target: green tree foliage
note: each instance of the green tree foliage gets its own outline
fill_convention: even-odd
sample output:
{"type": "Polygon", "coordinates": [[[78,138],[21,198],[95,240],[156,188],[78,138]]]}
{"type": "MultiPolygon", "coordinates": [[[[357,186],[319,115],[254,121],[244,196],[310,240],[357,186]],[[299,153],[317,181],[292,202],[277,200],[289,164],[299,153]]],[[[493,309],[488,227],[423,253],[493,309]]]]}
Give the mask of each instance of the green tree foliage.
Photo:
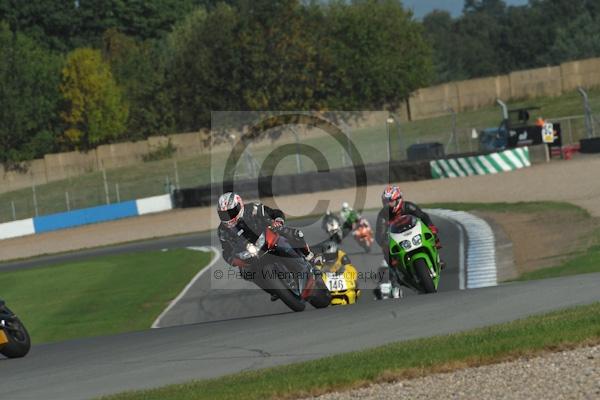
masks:
{"type": "Polygon", "coordinates": [[[130,110],[127,122],[127,128],[123,138],[131,140],[140,140],[152,135],[169,133],[173,131],[174,119],[169,95],[165,88],[165,74],[166,62],[161,43],[153,40],[140,41],[110,28],[103,36],[103,57],[110,65],[112,73],[118,85],[122,88],[124,97],[130,110]]]}
{"type": "Polygon", "coordinates": [[[241,0],[240,5],[240,29],[239,33],[240,55],[243,62],[240,74],[243,78],[243,97],[246,108],[253,110],[275,110],[306,109],[313,91],[309,84],[310,78],[314,73],[312,57],[314,53],[313,44],[308,41],[303,28],[302,10],[298,0],[279,0],[275,1],[263,0],[241,0]]]}
{"type": "Polygon", "coordinates": [[[600,56],[600,50],[595,42],[599,24],[600,2],[596,0],[530,0],[529,4],[524,6],[508,6],[502,0],[466,0],[463,15],[456,19],[451,19],[448,14],[433,12],[424,17],[423,24],[428,38],[434,49],[434,59],[437,81],[445,81],[493,75],[518,70],[556,64],[577,58],[600,56]]]}
{"type": "Polygon", "coordinates": [[[89,46],[99,47],[105,30],[113,28],[139,40],[164,37],[171,29],[174,24],[198,6],[214,7],[216,0],[26,0],[2,0],[0,4],[0,19],[8,22],[13,30],[21,31],[52,48],[62,51],[89,46]]]}
{"type": "Polygon", "coordinates": [[[58,109],[60,100],[59,83],[61,58],[41,48],[23,34],[11,32],[8,25],[0,22],[0,162],[13,167],[17,162],[41,156],[55,149],[55,134],[58,129],[58,109]]]}
{"type": "Polygon", "coordinates": [[[0,20],[7,21],[0,30],[0,95],[4,106],[1,112],[1,161],[16,161],[40,155],[49,149],[84,148],[115,140],[138,140],[152,135],[194,130],[211,125],[211,111],[234,110],[379,109],[396,106],[417,88],[430,84],[432,76],[436,82],[492,75],[558,63],[575,58],[600,56],[600,0],[532,0],[525,6],[507,6],[503,0],[465,0],[462,16],[453,19],[448,13],[436,11],[417,22],[398,0],[77,0],[5,0],[0,2],[0,20]],[[68,55],[65,67],[58,53],[68,55]],[[62,142],[56,140],[55,132],[63,132],[62,142]],[[62,98],[61,114],[56,110],[62,98]]]}
{"type": "Polygon", "coordinates": [[[121,90],[116,84],[111,73],[109,65],[103,61],[100,51],[87,48],[75,50],[69,54],[62,72],[62,83],[60,88],[66,103],[66,109],[61,115],[67,127],[65,134],[65,139],[80,149],[88,149],[94,146],[119,137],[125,130],[128,110],[122,98],[121,90]]]}
{"type": "Polygon", "coordinates": [[[28,1],[16,0],[1,0],[0,5],[0,19],[8,22],[12,30],[24,33],[39,43],[56,50],[63,51],[73,46],[77,32],[80,27],[78,12],[74,1],[56,0],[32,0],[28,1]]]}
{"type": "Polygon", "coordinates": [[[303,5],[297,0],[239,0],[237,7],[222,4],[209,11],[199,9],[176,27],[168,39],[172,53],[168,84],[172,91],[179,129],[187,130],[209,125],[211,110],[379,109],[385,105],[394,105],[407,97],[411,91],[426,84],[431,73],[430,50],[422,35],[421,27],[402,7],[400,2],[395,0],[361,0],[350,3],[334,2],[325,6],[315,3],[303,5]]]}
{"type": "Polygon", "coordinates": [[[600,55],[600,15],[593,16],[590,12],[584,11],[577,17],[559,29],[554,43],[549,52],[549,59],[556,62],[594,57],[600,55]]]}
{"type": "Polygon", "coordinates": [[[429,83],[431,71],[431,49],[423,38],[421,25],[412,19],[397,0],[356,0],[349,4],[341,1],[331,3],[326,10],[326,20],[323,28],[327,46],[333,62],[333,68],[328,75],[331,96],[337,99],[337,105],[348,108],[380,109],[387,105],[394,105],[408,97],[411,92],[429,83]]]}
{"type": "Polygon", "coordinates": [[[230,7],[222,3],[210,14],[200,7],[174,29],[173,33],[168,37],[170,62],[167,77],[167,87],[171,96],[178,130],[189,131],[210,125],[210,111],[244,110],[241,88],[242,83],[239,74],[242,67],[239,45],[235,36],[235,31],[238,24],[238,14],[230,7]]]}

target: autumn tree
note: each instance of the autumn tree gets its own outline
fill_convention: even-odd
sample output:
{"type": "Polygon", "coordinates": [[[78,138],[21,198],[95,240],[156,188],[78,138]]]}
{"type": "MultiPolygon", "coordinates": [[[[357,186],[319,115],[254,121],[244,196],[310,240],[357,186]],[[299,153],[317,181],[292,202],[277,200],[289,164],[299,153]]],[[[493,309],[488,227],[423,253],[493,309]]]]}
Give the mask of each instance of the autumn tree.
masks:
{"type": "Polygon", "coordinates": [[[88,149],[94,146],[119,137],[124,132],[128,114],[128,110],[122,98],[121,90],[115,83],[109,66],[102,58],[100,51],[87,48],[76,49],[68,55],[65,66],[62,71],[62,83],[60,88],[66,104],[61,116],[67,126],[65,133],[65,139],[80,149],[88,149]]]}

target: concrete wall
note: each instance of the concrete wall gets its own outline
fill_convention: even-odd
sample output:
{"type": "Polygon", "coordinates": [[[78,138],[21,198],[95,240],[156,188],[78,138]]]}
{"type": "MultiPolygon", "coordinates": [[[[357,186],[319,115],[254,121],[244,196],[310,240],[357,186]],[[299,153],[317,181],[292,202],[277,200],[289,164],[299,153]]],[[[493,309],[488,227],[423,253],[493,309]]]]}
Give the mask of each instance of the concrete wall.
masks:
{"type": "Polygon", "coordinates": [[[562,94],[562,80],[560,67],[548,67],[536,69],[513,72],[509,74],[510,84],[510,98],[514,99],[531,98],[547,96],[556,96],[562,94]]]}
{"type": "Polygon", "coordinates": [[[45,168],[50,179],[55,180],[67,179],[70,177],[76,176],[98,170],[98,159],[95,150],[86,153],[80,152],[72,152],[53,154],[49,154],[44,157],[45,168]]]}
{"type": "Polygon", "coordinates": [[[151,150],[147,140],[138,142],[128,142],[99,146],[96,151],[98,162],[100,168],[110,169],[117,168],[139,163],[142,161],[142,156],[146,154],[151,150]]]}
{"type": "Polygon", "coordinates": [[[420,89],[413,94],[409,100],[410,115],[412,120],[416,120],[448,114],[448,107],[452,107],[456,111],[460,111],[461,108],[457,83],[452,82],[428,88],[420,89]]]}
{"type": "Polygon", "coordinates": [[[476,109],[494,104],[497,98],[504,99],[510,97],[510,80],[508,76],[497,76],[497,77],[474,79],[457,83],[457,89],[460,105],[459,110],[464,111],[476,109]]]}
{"type": "Polygon", "coordinates": [[[446,114],[449,106],[458,112],[470,110],[494,104],[495,100],[499,98],[505,101],[546,96],[557,96],[563,93],[575,90],[580,86],[587,88],[600,87],[600,58],[589,59],[565,63],[561,65],[514,72],[507,75],[453,82],[422,89],[412,94],[409,100],[411,120],[416,120],[434,117],[446,114]]]}
{"type": "Polygon", "coordinates": [[[560,69],[561,67],[562,87],[563,91],[570,91],[575,90],[580,86],[585,88],[596,87],[600,81],[600,58],[591,59],[571,62],[561,64],[560,69]]]}

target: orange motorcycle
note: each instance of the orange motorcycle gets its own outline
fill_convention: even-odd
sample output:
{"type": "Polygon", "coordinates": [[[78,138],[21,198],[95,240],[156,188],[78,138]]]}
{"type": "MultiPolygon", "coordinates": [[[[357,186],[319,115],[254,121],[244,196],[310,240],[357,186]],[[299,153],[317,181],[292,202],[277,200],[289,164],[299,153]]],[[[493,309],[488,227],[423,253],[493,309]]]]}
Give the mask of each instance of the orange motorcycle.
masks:
{"type": "Polygon", "coordinates": [[[360,218],[353,233],[354,238],[363,249],[368,253],[371,251],[371,247],[374,241],[373,236],[373,232],[369,223],[366,218],[360,218]]]}

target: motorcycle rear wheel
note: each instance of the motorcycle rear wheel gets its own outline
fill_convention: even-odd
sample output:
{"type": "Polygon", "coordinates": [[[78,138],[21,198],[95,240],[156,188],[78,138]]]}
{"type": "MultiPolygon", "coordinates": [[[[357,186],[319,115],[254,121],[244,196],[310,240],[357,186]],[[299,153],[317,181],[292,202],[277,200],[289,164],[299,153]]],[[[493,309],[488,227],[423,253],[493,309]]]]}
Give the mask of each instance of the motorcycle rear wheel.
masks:
{"type": "Polygon", "coordinates": [[[303,301],[299,299],[288,289],[276,289],[275,292],[279,297],[289,308],[295,312],[299,312],[304,311],[306,305],[303,301]]]}
{"type": "Polygon", "coordinates": [[[271,281],[272,286],[273,286],[272,290],[289,308],[295,312],[300,312],[304,310],[306,306],[305,302],[296,295],[286,282],[280,279],[275,279],[271,281]]]}
{"type": "Polygon", "coordinates": [[[8,358],[20,358],[26,356],[30,350],[31,344],[30,335],[25,327],[18,318],[14,317],[14,320],[10,323],[16,332],[10,329],[3,329],[8,339],[9,343],[0,349],[0,354],[1,354],[8,358]]]}
{"type": "Polygon", "coordinates": [[[434,284],[433,280],[430,274],[430,270],[425,260],[419,259],[415,261],[414,267],[415,273],[421,285],[422,290],[426,293],[434,293],[437,291],[434,284]]]}

